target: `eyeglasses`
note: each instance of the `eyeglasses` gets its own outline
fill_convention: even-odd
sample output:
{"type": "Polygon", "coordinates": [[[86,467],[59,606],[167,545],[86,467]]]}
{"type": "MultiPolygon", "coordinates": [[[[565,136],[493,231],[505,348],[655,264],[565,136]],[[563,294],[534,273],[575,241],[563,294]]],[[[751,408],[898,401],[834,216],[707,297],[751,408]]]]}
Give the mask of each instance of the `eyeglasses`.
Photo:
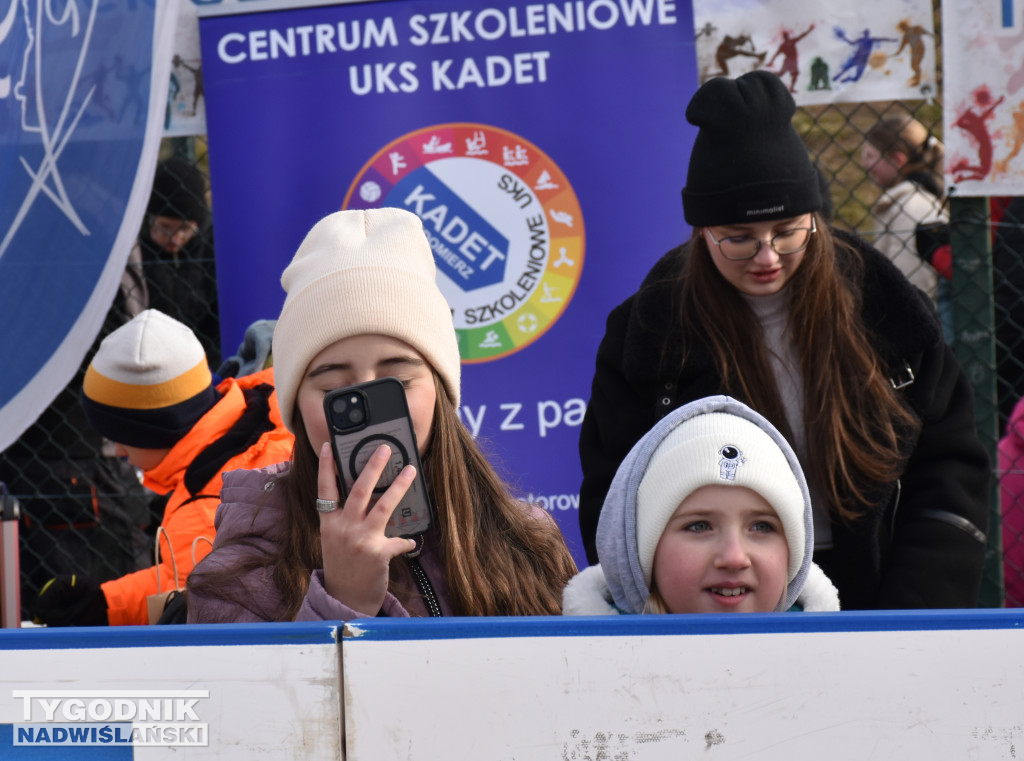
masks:
{"type": "MultiPolygon", "coordinates": [[[[725,237],[720,241],[716,239],[709,228],[704,228],[710,238],[718,247],[723,257],[733,261],[740,261],[752,259],[760,250],[763,240],[750,236],[733,236],[725,237]]],[[[799,252],[806,248],[809,243],[811,234],[816,232],[816,226],[815,217],[811,216],[811,227],[800,227],[789,229],[779,233],[770,239],[769,244],[774,251],[781,256],[791,255],[799,252]]]]}
{"type": "Polygon", "coordinates": [[[198,233],[199,228],[195,223],[187,222],[181,223],[173,226],[169,226],[159,221],[154,219],[151,224],[151,229],[158,234],[171,238],[184,238],[188,240],[198,233]]]}

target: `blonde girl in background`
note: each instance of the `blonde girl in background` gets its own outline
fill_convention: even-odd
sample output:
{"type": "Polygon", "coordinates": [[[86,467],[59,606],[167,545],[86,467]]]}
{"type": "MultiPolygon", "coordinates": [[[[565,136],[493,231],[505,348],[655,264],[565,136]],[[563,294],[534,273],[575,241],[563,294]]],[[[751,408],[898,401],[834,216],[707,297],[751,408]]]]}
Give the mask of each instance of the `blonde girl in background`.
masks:
{"type": "Polygon", "coordinates": [[[871,210],[874,224],[873,236],[869,238],[875,247],[891,259],[912,283],[927,293],[938,307],[946,341],[952,340],[952,324],[950,284],[952,263],[946,247],[936,256],[934,251],[919,250],[917,243],[918,226],[924,224],[949,224],[948,211],[945,207],[942,167],[944,146],[925,126],[908,114],[887,114],[868,130],[861,154],[861,160],[870,178],[882,188],[882,194],[871,210]]]}

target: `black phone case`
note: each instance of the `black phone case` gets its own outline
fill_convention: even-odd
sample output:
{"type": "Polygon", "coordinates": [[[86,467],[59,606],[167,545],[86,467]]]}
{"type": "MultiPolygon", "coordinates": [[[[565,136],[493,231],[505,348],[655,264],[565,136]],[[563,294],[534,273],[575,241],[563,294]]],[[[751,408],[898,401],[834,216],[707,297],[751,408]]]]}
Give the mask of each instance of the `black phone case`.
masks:
{"type": "Polygon", "coordinates": [[[394,512],[385,532],[387,536],[414,537],[427,531],[431,524],[432,514],[416,440],[403,385],[395,378],[388,377],[331,391],[324,399],[324,408],[343,499],[347,496],[366,462],[380,444],[387,444],[391,450],[391,457],[374,490],[371,505],[375,503],[406,465],[411,464],[416,468],[416,477],[394,512]],[[335,400],[356,397],[362,399],[365,418],[358,425],[342,419],[335,409],[335,400]]]}

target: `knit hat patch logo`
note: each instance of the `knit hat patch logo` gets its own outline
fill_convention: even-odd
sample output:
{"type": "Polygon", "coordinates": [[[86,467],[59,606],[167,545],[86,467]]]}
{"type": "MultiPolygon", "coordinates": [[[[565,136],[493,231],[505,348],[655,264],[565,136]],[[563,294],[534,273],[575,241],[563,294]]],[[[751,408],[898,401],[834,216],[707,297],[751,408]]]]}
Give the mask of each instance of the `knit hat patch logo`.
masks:
{"type": "Polygon", "coordinates": [[[498,360],[539,340],[561,316],[575,293],[583,269],[585,234],[580,204],[566,176],[542,150],[516,134],[484,124],[450,123],[419,129],[391,141],[370,159],[350,185],[342,209],[401,208],[419,215],[437,266],[437,283],[452,310],[462,361],[471,363],[498,360]]]}
{"type": "Polygon", "coordinates": [[[740,449],[734,445],[725,445],[718,451],[721,458],[719,462],[719,477],[724,480],[735,481],[737,471],[740,466],[746,463],[746,459],[740,449]]]}

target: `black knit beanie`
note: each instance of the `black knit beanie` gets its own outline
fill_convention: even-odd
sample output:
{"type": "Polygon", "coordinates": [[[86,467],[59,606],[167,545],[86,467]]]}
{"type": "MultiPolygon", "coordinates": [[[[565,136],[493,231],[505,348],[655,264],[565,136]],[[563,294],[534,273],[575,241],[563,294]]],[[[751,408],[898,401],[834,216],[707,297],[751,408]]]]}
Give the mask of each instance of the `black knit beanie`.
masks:
{"type": "Polygon", "coordinates": [[[776,74],[758,69],[734,79],[717,77],[702,84],[691,100],[686,111],[687,121],[700,128],[691,153],[686,185],[682,192],[685,220],[693,227],[736,224],[793,217],[822,209],[818,175],[802,141],[791,123],[797,106],[787,88],[776,74]]]}
{"type": "Polygon", "coordinates": [[[201,172],[185,160],[175,157],[169,159],[158,167],[154,180],[153,188],[147,210],[152,215],[184,220],[190,220],[202,227],[206,224],[208,212],[205,200],[205,181],[201,172]]]}

